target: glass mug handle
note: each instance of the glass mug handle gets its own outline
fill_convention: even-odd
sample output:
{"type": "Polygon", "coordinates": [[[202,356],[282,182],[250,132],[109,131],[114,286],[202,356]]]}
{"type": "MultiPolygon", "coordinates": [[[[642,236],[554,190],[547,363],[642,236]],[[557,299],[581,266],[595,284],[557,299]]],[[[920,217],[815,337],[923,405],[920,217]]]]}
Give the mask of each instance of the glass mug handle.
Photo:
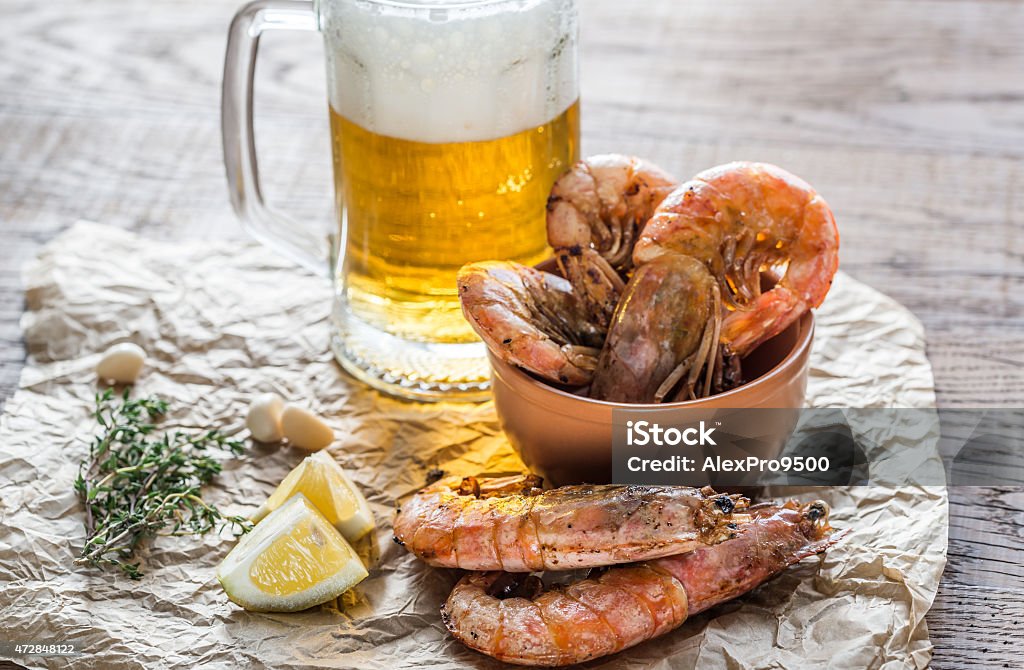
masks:
{"type": "Polygon", "coordinates": [[[291,0],[257,0],[242,7],[235,16],[230,27],[225,60],[222,100],[222,131],[224,158],[232,204],[245,229],[257,240],[317,274],[329,273],[326,239],[301,226],[293,219],[275,210],[265,202],[261,186],[253,130],[253,81],[260,37],[264,31],[277,30],[318,31],[318,23],[314,2],[291,0]]]}

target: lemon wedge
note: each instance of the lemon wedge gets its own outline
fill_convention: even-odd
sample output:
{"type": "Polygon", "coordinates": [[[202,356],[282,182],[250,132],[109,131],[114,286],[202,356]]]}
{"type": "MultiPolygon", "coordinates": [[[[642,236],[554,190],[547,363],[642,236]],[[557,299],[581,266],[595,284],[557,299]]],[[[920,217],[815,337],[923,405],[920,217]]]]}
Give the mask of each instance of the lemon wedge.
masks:
{"type": "Polygon", "coordinates": [[[297,494],[268,516],[248,535],[244,536],[218,567],[217,577],[231,601],[248,610],[266,612],[296,612],[330,601],[364,580],[368,572],[352,548],[333,525],[302,495],[297,494]]]}
{"type": "Polygon", "coordinates": [[[258,522],[268,514],[279,508],[295,495],[301,493],[338,529],[347,540],[354,542],[370,532],[375,526],[373,515],[365,499],[354,483],[329,453],[321,451],[304,459],[298,466],[289,473],[254,516],[253,521],[258,522]]]}

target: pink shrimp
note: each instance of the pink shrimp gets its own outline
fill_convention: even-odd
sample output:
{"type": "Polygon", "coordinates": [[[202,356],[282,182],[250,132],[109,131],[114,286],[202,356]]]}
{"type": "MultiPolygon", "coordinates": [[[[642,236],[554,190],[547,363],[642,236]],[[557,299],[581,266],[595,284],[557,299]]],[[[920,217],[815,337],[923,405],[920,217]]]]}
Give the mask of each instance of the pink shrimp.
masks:
{"type": "Polygon", "coordinates": [[[661,202],[678,184],[677,180],[655,165],[637,158],[615,154],[592,157],[578,163],[554,184],[548,203],[547,232],[561,271],[587,306],[594,322],[606,328],[614,311],[632,263],[633,246],[641,230],[661,202]]]}
{"type": "Polygon", "coordinates": [[[774,165],[741,162],[720,166],[700,173],[665,199],[642,231],[634,250],[634,262],[639,266],[670,251],[690,256],[704,263],[720,283],[723,297],[733,311],[723,320],[721,340],[730,352],[743,357],[763,342],[782,332],[808,310],[820,306],[827,294],[838,267],[839,236],[833,214],[824,199],[803,180],[774,165]],[[765,276],[777,279],[773,288],[762,293],[762,281],[765,276]]]}
{"type": "Polygon", "coordinates": [[[687,400],[710,395],[723,387],[722,367],[718,343],[721,324],[720,288],[701,261],[679,254],[667,253],[637,269],[625,291],[611,323],[607,340],[599,358],[590,395],[595,399],[624,403],[659,403],[667,399],[687,400]]]}
{"type": "Polygon", "coordinates": [[[612,654],[673,630],[691,616],[746,593],[803,558],[823,552],[840,539],[842,533],[833,533],[827,523],[828,507],[823,501],[802,505],[791,502],[781,506],[758,506],[750,510],[754,520],[740,528],[735,537],[715,546],[701,548],[689,553],[637,564],[614,567],[589,578],[546,590],[537,578],[498,572],[469,574],[459,582],[442,608],[442,620],[453,636],[471,648],[505,662],[521,665],[553,667],[579,663],[612,654]]]}
{"type": "Polygon", "coordinates": [[[569,386],[583,386],[590,383],[606,333],[591,321],[585,307],[566,279],[512,262],[493,261],[470,264],[461,269],[457,279],[460,299],[464,315],[491,351],[505,361],[522,367],[554,383],[569,386]]]}
{"type": "Polygon", "coordinates": [[[574,569],[624,563],[676,554],[732,537],[736,525],[744,522],[748,501],[742,497],[683,487],[605,486],[571,486],[542,492],[539,478],[531,475],[493,479],[450,477],[425,488],[402,506],[394,523],[395,540],[432,566],[481,570],[502,570],[513,572],[574,569]]]}

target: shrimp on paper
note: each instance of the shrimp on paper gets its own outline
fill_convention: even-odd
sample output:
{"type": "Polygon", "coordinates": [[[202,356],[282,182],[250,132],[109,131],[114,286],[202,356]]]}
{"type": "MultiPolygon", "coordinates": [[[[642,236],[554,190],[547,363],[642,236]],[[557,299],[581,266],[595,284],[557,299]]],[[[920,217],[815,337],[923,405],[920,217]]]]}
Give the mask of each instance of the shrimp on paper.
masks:
{"type": "Polygon", "coordinates": [[[733,539],[681,555],[612,568],[568,585],[546,589],[536,577],[497,572],[469,574],[459,582],[442,608],[442,620],[452,635],[468,647],[510,664],[552,667],[580,663],[622,651],[679,627],[685,620],[716,605],[741,596],[806,557],[824,552],[842,537],[828,526],[828,506],[820,501],[802,505],[792,502],[779,506],[768,505],[751,508],[752,521],[740,527],[733,539]]]}
{"type": "Polygon", "coordinates": [[[723,320],[721,339],[733,354],[744,356],[788,327],[810,309],[820,306],[827,294],[838,267],[839,235],[833,215],[825,200],[805,181],[772,164],[737,162],[706,170],[668,196],[645,226],[634,249],[634,261],[638,267],[666,253],[682,253],[703,262],[719,282],[725,302],[732,311],[723,320]],[[774,286],[762,293],[762,280],[774,278],[774,286]]]}
{"type": "Polygon", "coordinates": [[[539,478],[531,475],[492,479],[449,477],[425,488],[403,505],[394,522],[395,540],[430,565],[438,567],[519,572],[574,569],[624,563],[676,554],[728,539],[743,522],[749,501],[742,497],[683,487],[629,486],[570,486],[542,492],[539,478]]]}

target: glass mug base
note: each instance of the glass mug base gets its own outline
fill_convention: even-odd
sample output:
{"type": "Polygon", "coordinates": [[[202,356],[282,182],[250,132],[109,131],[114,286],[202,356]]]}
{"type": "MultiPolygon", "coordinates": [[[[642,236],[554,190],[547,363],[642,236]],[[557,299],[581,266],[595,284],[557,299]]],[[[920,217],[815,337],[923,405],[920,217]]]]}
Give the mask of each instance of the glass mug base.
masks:
{"type": "Polygon", "coordinates": [[[343,369],[362,382],[378,390],[405,399],[430,402],[450,401],[455,402],[481,402],[490,399],[491,373],[484,343],[446,344],[412,342],[393,335],[367,323],[349,311],[342,301],[334,307],[331,342],[332,351],[343,369]]]}

